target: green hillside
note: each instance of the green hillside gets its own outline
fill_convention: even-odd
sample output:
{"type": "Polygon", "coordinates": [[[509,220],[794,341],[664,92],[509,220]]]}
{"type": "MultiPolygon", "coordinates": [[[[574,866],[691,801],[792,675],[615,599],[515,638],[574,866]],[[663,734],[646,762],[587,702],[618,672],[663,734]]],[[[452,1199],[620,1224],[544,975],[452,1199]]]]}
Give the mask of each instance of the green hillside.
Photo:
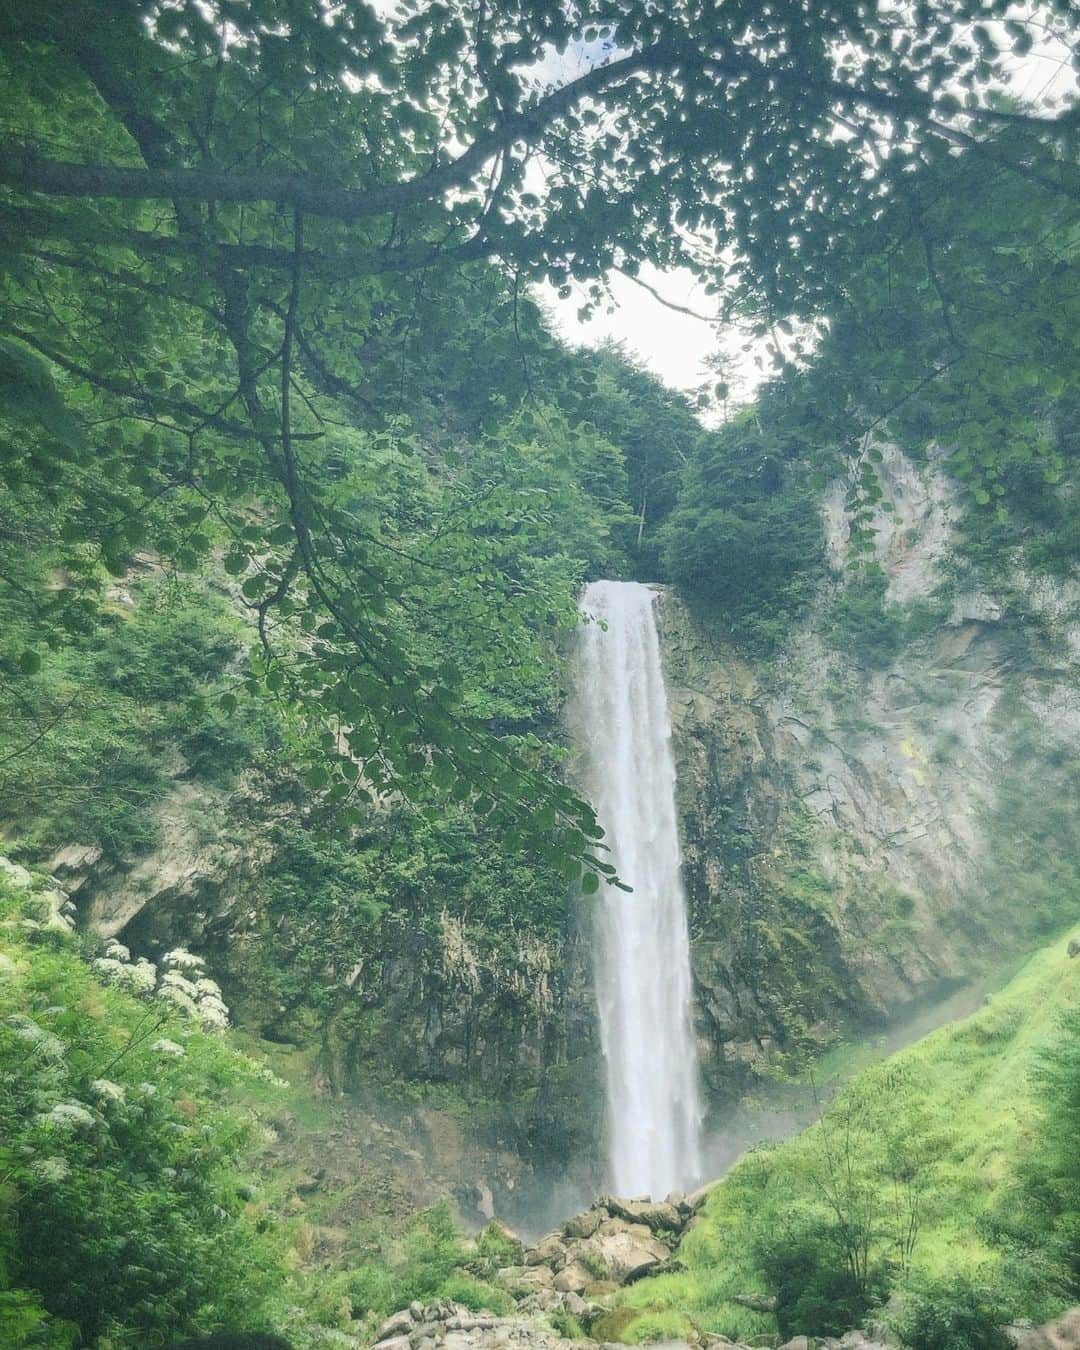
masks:
{"type": "Polygon", "coordinates": [[[867,1285],[867,1308],[891,1292],[928,1292],[960,1281],[999,1289],[1011,1316],[1041,1319],[1066,1301],[1068,1252],[1045,1199],[1046,1174],[1052,1173],[1058,1117],[1077,1104],[1076,1039],[1080,1024],[1080,960],[1069,958],[1065,939],[1041,951],[979,1013],[941,1029],[877,1065],[864,1069],[827,1105],[820,1122],[790,1141],[749,1152],[714,1191],[677,1255],[685,1271],[641,1281],[624,1293],[611,1325],[627,1341],[686,1335],[695,1327],[739,1339],[777,1330],[777,1316],[750,1310],[733,1299],[737,1295],[781,1296],[780,1332],[841,1330],[855,1315],[845,1253],[866,1241],[859,1277],[867,1285]],[[1055,1093],[1048,1113],[1047,1073],[1071,1066],[1072,1097],[1055,1093]],[[801,1307],[789,1306],[802,1294],[809,1294],[801,1307]]]}

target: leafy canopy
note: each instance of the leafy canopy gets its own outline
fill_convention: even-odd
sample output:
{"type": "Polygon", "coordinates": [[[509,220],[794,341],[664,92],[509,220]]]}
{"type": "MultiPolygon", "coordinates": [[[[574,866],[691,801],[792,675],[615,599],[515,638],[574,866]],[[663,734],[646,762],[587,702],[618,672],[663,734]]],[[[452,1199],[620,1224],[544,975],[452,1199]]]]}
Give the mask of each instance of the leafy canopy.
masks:
{"type": "MultiPolygon", "coordinates": [[[[0,244],[5,266],[0,383],[8,429],[3,471],[26,484],[71,486],[65,596],[49,608],[56,622],[76,621],[96,568],[122,575],[134,550],[151,548],[187,567],[217,548],[251,608],[261,641],[250,678],[318,732],[310,785],[347,811],[392,788],[424,802],[448,789],[505,819],[509,838],[540,839],[569,869],[599,868],[591,809],[551,779],[532,748],[470,707],[465,676],[416,621],[403,564],[460,579],[462,629],[510,605],[520,634],[535,630],[540,582],[504,566],[497,536],[506,502],[475,476],[459,502],[453,476],[434,466],[437,491],[400,468],[400,450],[423,453],[389,394],[410,338],[401,323],[497,264],[508,322],[520,338],[529,281],[599,283],[611,267],[633,275],[643,261],[689,266],[765,330],[832,312],[854,252],[903,228],[901,204],[915,175],[954,156],[997,166],[1068,202],[1077,198],[1072,116],[1004,108],[995,97],[1012,56],[1030,51],[1037,26],[1010,17],[1004,0],[890,7],[833,0],[818,4],[540,2],[306,6],[275,0],[14,2],[0,18],[7,114],[0,144],[0,244]],[[427,521],[427,550],[411,558],[381,505],[388,495],[427,521]],[[566,55],[581,74],[554,77],[566,55]]],[[[1071,6],[1054,0],[1043,16],[1067,43],[1076,31],[1071,6]]],[[[635,472],[635,510],[642,509],[644,476],[635,472]]],[[[507,422],[492,444],[511,447],[507,422]]]]}

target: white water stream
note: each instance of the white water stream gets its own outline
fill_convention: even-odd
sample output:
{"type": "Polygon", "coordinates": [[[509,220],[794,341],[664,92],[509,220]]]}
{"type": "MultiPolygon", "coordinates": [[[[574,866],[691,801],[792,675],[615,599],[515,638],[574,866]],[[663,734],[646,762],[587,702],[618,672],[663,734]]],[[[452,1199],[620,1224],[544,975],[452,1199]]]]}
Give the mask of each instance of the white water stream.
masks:
{"type": "Polygon", "coordinates": [[[591,621],[583,626],[577,670],[577,698],[583,766],[582,786],[595,807],[620,879],[633,887],[632,894],[602,884],[596,902],[594,946],[596,991],[607,1082],[611,1186],[622,1196],[649,1195],[656,1199],[701,1180],[701,1099],[691,1016],[691,981],[685,895],[681,880],[670,722],[653,607],[657,593],[638,583],[599,581],[587,586],[580,605],[591,621]]]}

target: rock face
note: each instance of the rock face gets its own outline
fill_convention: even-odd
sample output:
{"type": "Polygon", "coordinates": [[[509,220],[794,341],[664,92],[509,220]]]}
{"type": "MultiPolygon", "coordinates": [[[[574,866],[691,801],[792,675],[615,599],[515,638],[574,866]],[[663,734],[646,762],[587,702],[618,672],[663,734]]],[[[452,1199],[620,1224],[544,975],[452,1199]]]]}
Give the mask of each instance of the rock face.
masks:
{"type": "Polygon", "coordinates": [[[877,557],[886,577],[885,610],[899,623],[919,605],[920,624],[892,649],[825,639],[844,580],[847,527],[840,484],[827,494],[824,510],[833,570],[808,620],[788,634],[768,663],[743,660],[725,638],[721,620],[665,592],[658,611],[677,756],[685,870],[690,901],[700,1058],[713,1103],[732,1097],[768,1062],[828,1045],[842,1026],[884,1027],[1064,924],[1054,860],[1030,841],[1049,837],[1053,856],[1068,857],[1080,840],[1057,803],[1074,795],[1070,770],[1080,746],[1080,578],[1035,579],[1018,558],[1005,575],[966,575],[957,559],[954,492],[942,474],[886,446],[880,471],[892,513],[878,512],[877,557]]]}

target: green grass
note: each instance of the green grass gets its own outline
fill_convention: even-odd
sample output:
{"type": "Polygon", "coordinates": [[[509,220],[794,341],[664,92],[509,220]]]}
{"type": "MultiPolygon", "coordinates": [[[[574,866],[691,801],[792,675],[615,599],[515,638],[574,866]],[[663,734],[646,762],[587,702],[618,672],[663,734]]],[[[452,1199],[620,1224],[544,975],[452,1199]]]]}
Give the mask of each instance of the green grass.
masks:
{"type": "Polygon", "coordinates": [[[921,1180],[922,1223],[908,1270],[895,1272],[895,1287],[945,1281],[956,1275],[995,1279],[1003,1256],[979,1228],[1013,1177],[1016,1163],[1031,1149],[1042,1114],[1032,1094],[1031,1072],[1041,1053],[1054,1044],[1063,1011],[1080,1001],[1080,960],[1069,960],[1064,938],[1036,954],[974,1015],[942,1028],[878,1064],[862,1069],[828,1109],[825,1120],[782,1144],[750,1151],[715,1190],[676,1254],[686,1270],[638,1282],[618,1295],[610,1329],[625,1343],[685,1334],[692,1327],[740,1340],[776,1331],[774,1316],[753,1311],[733,1301],[735,1294],[768,1293],[755,1257],[759,1245],[801,1225],[825,1227],[829,1217],[820,1188],[824,1142],[840,1140],[840,1122],[854,1120],[852,1157],[857,1180],[881,1211],[876,1253],[885,1261],[893,1257],[889,1233],[892,1182],[887,1157],[890,1139],[916,1167],[921,1180]]]}

